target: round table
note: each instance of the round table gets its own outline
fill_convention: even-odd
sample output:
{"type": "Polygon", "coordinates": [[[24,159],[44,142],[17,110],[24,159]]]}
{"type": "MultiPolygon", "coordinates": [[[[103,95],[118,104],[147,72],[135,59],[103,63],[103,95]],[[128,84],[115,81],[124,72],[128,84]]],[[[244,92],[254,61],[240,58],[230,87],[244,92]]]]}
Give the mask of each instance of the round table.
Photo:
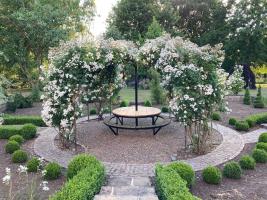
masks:
{"type": "Polygon", "coordinates": [[[150,107],[138,106],[138,110],[136,112],[135,106],[130,106],[132,107],[121,107],[113,110],[112,112],[113,114],[116,118],[116,123],[120,122],[122,126],[123,124],[123,118],[135,118],[136,126],[138,126],[138,119],[141,118],[147,118],[151,117],[152,119],[152,125],[154,125],[155,124],[157,120],[159,115],[161,114],[161,110],[157,108],[153,107],[150,107]]]}

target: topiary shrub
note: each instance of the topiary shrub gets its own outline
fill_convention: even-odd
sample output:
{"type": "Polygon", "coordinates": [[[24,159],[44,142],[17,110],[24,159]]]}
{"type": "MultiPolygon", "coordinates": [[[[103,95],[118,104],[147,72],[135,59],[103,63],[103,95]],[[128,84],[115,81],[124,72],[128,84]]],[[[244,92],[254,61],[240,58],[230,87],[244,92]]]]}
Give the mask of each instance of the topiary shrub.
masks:
{"type": "Polygon", "coordinates": [[[15,135],[19,135],[21,134],[21,130],[22,126],[5,125],[4,125],[1,125],[0,128],[0,139],[9,139],[11,136],[15,135]]]}
{"type": "Polygon", "coordinates": [[[267,143],[262,142],[258,142],[256,145],[256,149],[261,149],[266,151],[267,153],[267,143]]]}
{"type": "Polygon", "coordinates": [[[71,179],[66,182],[62,188],[51,197],[50,196],[49,200],[77,200],[81,199],[92,200],[94,199],[95,194],[99,193],[100,190],[105,180],[105,172],[104,167],[98,160],[94,165],[90,165],[84,169],[83,169],[77,173],[79,174],[76,175],[71,179]]]}
{"type": "Polygon", "coordinates": [[[195,180],[195,173],[192,167],[188,164],[181,162],[174,162],[165,167],[168,169],[171,169],[180,175],[182,179],[183,179],[187,182],[187,186],[190,187],[194,184],[195,180]]]}
{"type": "Polygon", "coordinates": [[[93,156],[92,156],[85,154],[80,154],[72,159],[68,166],[67,171],[67,178],[70,179],[74,177],[78,172],[88,167],[92,167],[92,169],[95,165],[99,165],[100,164],[98,160],[93,156]]]}
{"type": "Polygon", "coordinates": [[[17,150],[21,149],[20,148],[20,146],[18,142],[14,141],[9,141],[5,146],[5,152],[11,154],[17,150]]]}
{"type": "Polygon", "coordinates": [[[222,178],[222,174],[219,168],[211,166],[209,166],[205,168],[202,173],[202,177],[205,182],[209,184],[219,184],[221,182],[222,178]]]}
{"type": "Polygon", "coordinates": [[[148,100],[147,99],[144,103],[144,106],[147,107],[151,107],[152,105],[150,101],[148,100]]]}
{"type": "Polygon", "coordinates": [[[128,102],[123,100],[120,104],[120,107],[127,107],[128,106],[128,102]]]}
{"type": "Polygon", "coordinates": [[[259,125],[263,123],[267,123],[267,112],[263,112],[265,113],[260,113],[252,115],[249,116],[244,119],[249,123],[250,120],[252,127],[256,125],[257,124],[259,125]]]}
{"type": "Polygon", "coordinates": [[[260,88],[259,86],[257,95],[253,103],[255,109],[256,108],[264,108],[264,103],[263,98],[261,94],[261,86],[260,88]]]}
{"type": "Polygon", "coordinates": [[[40,102],[40,92],[39,85],[37,84],[32,87],[31,95],[33,102],[40,102]]]}
{"type": "Polygon", "coordinates": [[[17,108],[17,107],[16,103],[12,100],[9,100],[6,104],[6,111],[11,112],[15,112],[17,108]]]}
{"type": "Polygon", "coordinates": [[[254,149],[252,153],[252,157],[254,158],[257,163],[266,163],[267,161],[267,152],[264,150],[258,149],[254,149]]]}
{"type": "Polygon", "coordinates": [[[211,115],[212,120],[219,121],[221,120],[221,118],[220,114],[215,112],[216,113],[212,113],[212,117],[211,115]]]}
{"type": "Polygon", "coordinates": [[[28,157],[27,152],[26,152],[22,150],[19,150],[15,151],[12,155],[12,162],[17,163],[23,163],[27,161],[28,157]]]}
{"type": "Polygon", "coordinates": [[[249,130],[249,126],[247,122],[245,121],[237,121],[235,125],[235,129],[239,131],[248,131],[249,130]]]}
{"type": "Polygon", "coordinates": [[[3,124],[8,125],[23,125],[29,123],[34,124],[36,126],[45,127],[46,125],[42,118],[40,116],[28,115],[6,115],[3,117],[4,121],[3,124]]]}
{"type": "Polygon", "coordinates": [[[267,143],[267,133],[262,133],[259,137],[258,142],[262,142],[267,143]]]}
{"type": "Polygon", "coordinates": [[[60,165],[54,162],[47,164],[44,169],[45,171],[44,179],[45,178],[47,180],[54,180],[58,178],[61,174],[61,169],[60,165]]]}
{"type": "Polygon", "coordinates": [[[10,141],[15,141],[19,144],[22,144],[24,142],[24,138],[20,135],[14,135],[10,137],[9,140],[10,141]]]}
{"type": "Polygon", "coordinates": [[[240,179],[242,174],[242,170],[240,166],[237,162],[233,161],[232,161],[230,162],[229,162],[224,166],[223,171],[223,175],[228,178],[236,179],[240,179]]]}
{"type": "Polygon", "coordinates": [[[239,161],[239,163],[242,169],[254,169],[256,164],[255,159],[248,155],[244,155],[244,157],[243,155],[239,161]]]}
{"type": "Polygon", "coordinates": [[[164,107],[161,108],[162,113],[168,113],[169,112],[169,108],[164,106],[164,107]]]}
{"type": "Polygon", "coordinates": [[[160,165],[156,165],[155,176],[155,184],[156,192],[160,200],[196,200],[200,199],[196,197],[191,194],[187,186],[187,182],[183,179],[182,179],[180,175],[170,168],[164,167],[160,165]]]}
{"type": "Polygon", "coordinates": [[[16,93],[14,96],[14,101],[16,105],[16,108],[24,108],[24,104],[26,103],[24,103],[25,99],[24,96],[20,93],[16,93]]]}
{"type": "Polygon", "coordinates": [[[96,115],[97,113],[96,109],[91,109],[90,111],[90,115],[96,115]]]}
{"type": "Polygon", "coordinates": [[[230,118],[229,121],[229,125],[235,126],[235,125],[237,121],[238,120],[234,118],[230,118]]]}
{"type": "Polygon", "coordinates": [[[36,126],[35,126],[32,124],[26,124],[22,127],[21,134],[23,137],[23,138],[27,140],[30,139],[34,138],[36,136],[37,130],[36,126]]]}
{"type": "Polygon", "coordinates": [[[250,105],[251,103],[251,99],[250,92],[248,88],[246,88],[244,97],[243,102],[245,105],[250,105]]]}
{"type": "Polygon", "coordinates": [[[254,127],[256,124],[255,120],[249,119],[244,120],[247,122],[250,128],[254,127]]]}
{"type": "Polygon", "coordinates": [[[23,104],[23,108],[29,108],[33,107],[33,100],[31,96],[27,96],[29,97],[25,97],[24,100],[23,104]]]}
{"type": "Polygon", "coordinates": [[[39,168],[40,164],[40,160],[37,158],[36,157],[32,158],[32,159],[28,161],[26,167],[27,165],[27,171],[30,172],[37,172],[39,168]]]}

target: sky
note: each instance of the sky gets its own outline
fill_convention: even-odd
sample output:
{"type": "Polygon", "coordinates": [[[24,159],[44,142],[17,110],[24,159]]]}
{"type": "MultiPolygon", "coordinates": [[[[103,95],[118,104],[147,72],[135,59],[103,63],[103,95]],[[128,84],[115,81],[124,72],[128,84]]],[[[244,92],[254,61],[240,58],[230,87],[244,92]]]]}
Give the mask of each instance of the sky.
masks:
{"type": "Polygon", "coordinates": [[[112,9],[112,8],[116,3],[119,0],[96,0],[96,13],[97,13],[92,23],[91,27],[91,31],[93,35],[97,37],[98,36],[105,32],[107,24],[106,25],[106,20],[109,14],[112,9]]]}

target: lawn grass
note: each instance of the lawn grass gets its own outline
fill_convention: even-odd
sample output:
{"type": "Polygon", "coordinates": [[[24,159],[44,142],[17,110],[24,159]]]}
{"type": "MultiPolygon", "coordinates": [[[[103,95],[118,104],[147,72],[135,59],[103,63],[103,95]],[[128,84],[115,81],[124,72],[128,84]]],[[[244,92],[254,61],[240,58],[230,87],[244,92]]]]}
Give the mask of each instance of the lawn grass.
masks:
{"type": "MultiPolygon", "coordinates": [[[[135,100],[135,92],[134,88],[124,88],[120,91],[119,95],[121,96],[121,100],[124,100],[128,102],[134,102],[135,100]]],[[[138,101],[140,102],[144,102],[146,100],[150,100],[151,102],[151,94],[150,90],[148,90],[138,89],[138,101]]]]}

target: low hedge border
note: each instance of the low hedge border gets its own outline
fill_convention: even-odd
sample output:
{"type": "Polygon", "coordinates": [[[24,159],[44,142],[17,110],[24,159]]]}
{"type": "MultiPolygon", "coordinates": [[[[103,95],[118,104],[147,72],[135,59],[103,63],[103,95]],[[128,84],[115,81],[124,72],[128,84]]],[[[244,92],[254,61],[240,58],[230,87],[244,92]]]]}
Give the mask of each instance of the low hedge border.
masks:
{"type": "Polygon", "coordinates": [[[196,197],[191,194],[188,187],[187,186],[187,182],[181,178],[181,176],[173,170],[162,166],[157,164],[156,169],[156,174],[155,178],[156,184],[156,191],[158,196],[160,200],[178,200],[182,199],[191,200],[197,200],[200,199],[196,197]]]}
{"type": "Polygon", "coordinates": [[[12,136],[16,135],[20,135],[24,137],[24,139],[30,139],[36,135],[37,131],[37,127],[31,124],[26,124],[24,125],[19,126],[17,125],[4,125],[0,126],[0,139],[8,139],[12,136]],[[26,132],[26,130],[28,131],[30,132],[26,132]]]}
{"type": "Polygon", "coordinates": [[[247,121],[250,127],[251,128],[257,125],[259,125],[263,123],[267,123],[267,112],[263,112],[265,113],[262,113],[251,115],[245,118],[245,121],[247,121]]]}
{"type": "Polygon", "coordinates": [[[83,168],[74,176],[65,183],[61,190],[56,193],[51,197],[50,196],[49,200],[65,200],[82,199],[93,200],[95,195],[99,192],[105,180],[105,172],[104,167],[98,160],[94,161],[92,159],[92,162],[96,162],[89,167],[83,168]]]}
{"type": "Polygon", "coordinates": [[[15,115],[4,115],[3,120],[3,125],[23,125],[29,123],[30,123],[36,126],[42,127],[46,127],[46,125],[42,118],[39,116],[35,116],[19,115],[21,116],[15,115]]]}

